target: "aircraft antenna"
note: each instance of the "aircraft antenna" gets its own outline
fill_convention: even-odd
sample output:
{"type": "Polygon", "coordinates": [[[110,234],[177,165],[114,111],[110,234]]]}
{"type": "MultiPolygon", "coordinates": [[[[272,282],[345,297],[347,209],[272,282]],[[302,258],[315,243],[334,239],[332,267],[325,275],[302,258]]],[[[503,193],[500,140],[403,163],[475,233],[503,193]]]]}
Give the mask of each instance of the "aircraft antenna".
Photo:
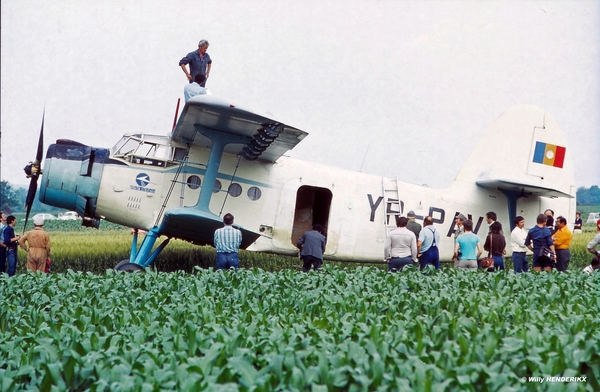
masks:
{"type": "Polygon", "coordinates": [[[172,133],[175,129],[177,120],[178,112],[180,104],[180,99],[179,97],[177,102],[175,114],[172,130],[172,133]]]}
{"type": "MultiPolygon", "coordinates": [[[[238,160],[235,167],[234,172],[231,178],[230,185],[228,188],[229,189],[233,183],[236,174],[238,169],[241,158],[241,155],[238,155],[238,160]]],[[[222,213],[228,196],[229,195],[229,191],[227,191],[219,214],[220,217],[222,213]]]]}
{"type": "Polygon", "coordinates": [[[359,171],[362,172],[362,169],[367,155],[370,147],[370,143],[369,143],[366,150],[360,167],[359,171]]]}

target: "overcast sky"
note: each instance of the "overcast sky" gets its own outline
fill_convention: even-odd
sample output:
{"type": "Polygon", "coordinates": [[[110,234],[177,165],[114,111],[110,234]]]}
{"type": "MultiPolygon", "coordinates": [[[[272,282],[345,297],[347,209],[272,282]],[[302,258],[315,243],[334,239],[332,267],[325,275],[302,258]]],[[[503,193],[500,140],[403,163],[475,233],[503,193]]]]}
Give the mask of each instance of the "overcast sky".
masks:
{"type": "Polygon", "coordinates": [[[575,169],[576,186],[600,185],[600,1],[478,1],[233,1],[1,0],[1,178],[16,184],[27,184],[22,168],[35,157],[37,137],[45,107],[45,148],[59,138],[71,139],[97,147],[112,147],[125,132],[165,134],[171,130],[175,108],[187,80],[177,61],[196,48],[199,39],[209,39],[213,65],[207,87],[216,95],[272,115],[311,134],[288,154],[295,157],[440,188],[450,185],[485,130],[504,111],[515,105],[532,104],[549,111],[565,132],[575,169]]]}

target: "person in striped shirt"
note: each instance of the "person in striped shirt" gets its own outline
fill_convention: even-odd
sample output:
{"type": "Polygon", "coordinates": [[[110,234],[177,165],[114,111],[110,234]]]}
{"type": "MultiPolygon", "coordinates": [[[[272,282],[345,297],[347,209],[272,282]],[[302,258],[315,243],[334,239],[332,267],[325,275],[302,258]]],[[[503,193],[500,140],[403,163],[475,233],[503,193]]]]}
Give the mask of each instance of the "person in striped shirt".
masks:
{"type": "Polygon", "coordinates": [[[216,270],[235,268],[236,270],[239,266],[238,252],[242,239],[241,231],[233,226],[234,218],[232,214],[228,213],[223,216],[224,227],[216,230],[214,234],[214,244],[217,252],[216,259],[216,270]]]}

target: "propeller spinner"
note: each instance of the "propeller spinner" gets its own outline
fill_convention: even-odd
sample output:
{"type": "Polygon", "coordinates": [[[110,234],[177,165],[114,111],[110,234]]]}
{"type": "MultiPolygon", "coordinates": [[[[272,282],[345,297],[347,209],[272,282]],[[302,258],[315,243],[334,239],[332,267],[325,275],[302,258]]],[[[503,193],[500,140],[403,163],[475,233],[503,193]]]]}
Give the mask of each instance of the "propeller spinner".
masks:
{"type": "Polygon", "coordinates": [[[30,183],[24,207],[26,210],[26,215],[23,230],[24,232],[26,227],[37,189],[37,184],[39,176],[42,174],[41,165],[43,157],[43,136],[45,112],[44,111],[39,138],[37,152],[35,161],[29,163],[24,169],[27,178],[30,178],[30,183]]]}

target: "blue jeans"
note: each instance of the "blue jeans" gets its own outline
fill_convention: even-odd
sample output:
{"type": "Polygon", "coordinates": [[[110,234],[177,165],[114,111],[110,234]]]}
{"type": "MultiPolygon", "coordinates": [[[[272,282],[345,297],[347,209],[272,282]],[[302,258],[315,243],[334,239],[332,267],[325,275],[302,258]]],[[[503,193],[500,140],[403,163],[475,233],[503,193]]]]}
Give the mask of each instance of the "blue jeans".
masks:
{"type": "Polygon", "coordinates": [[[512,255],[512,259],[514,266],[514,273],[528,272],[528,261],[526,256],[526,252],[513,252],[512,255]]]}
{"type": "Polygon", "coordinates": [[[494,266],[490,268],[487,269],[488,272],[493,272],[497,270],[504,270],[505,268],[504,264],[503,257],[502,255],[492,255],[492,257],[494,261],[494,266]]]}
{"type": "Polygon", "coordinates": [[[419,261],[420,265],[420,269],[422,270],[429,264],[433,265],[436,269],[440,269],[439,251],[437,247],[433,246],[428,249],[428,250],[421,254],[419,261]]]}
{"type": "Polygon", "coordinates": [[[231,268],[231,267],[235,268],[239,268],[239,261],[237,253],[227,253],[217,252],[216,259],[216,270],[226,270],[231,268]]]}
{"type": "Polygon", "coordinates": [[[14,276],[16,272],[17,258],[17,249],[15,248],[11,248],[7,249],[6,254],[8,265],[8,271],[7,271],[9,276],[14,276]]]}
{"type": "Polygon", "coordinates": [[[393,272],[397,272],[402,271],[403,268],[408,265],[412,265],[412,258],[409,256],[401,258],[397,257],[391,258],[388,264],[388,271],[393,272]]]}

